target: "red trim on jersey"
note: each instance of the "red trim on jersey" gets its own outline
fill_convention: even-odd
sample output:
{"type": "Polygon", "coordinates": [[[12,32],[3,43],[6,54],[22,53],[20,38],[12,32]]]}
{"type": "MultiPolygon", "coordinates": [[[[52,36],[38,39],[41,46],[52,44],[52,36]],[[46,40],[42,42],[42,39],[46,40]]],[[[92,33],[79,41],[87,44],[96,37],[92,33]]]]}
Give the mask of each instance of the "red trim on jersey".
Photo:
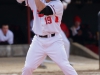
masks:
{"type": "Polygon", "coordinates": [[[56,12],[53,6],[51,5],[50,5],[53,9],[56,15],[56,12]]]}
{"type": "Polygon", "coordinates": [[[58,16],[55,16],[55,22],[57,23],[59,20],[58,16]]]}
{"type": "Polygon", "coordinates": [[[39,17],[43,17],[45,15],[43,14],[38,14],[39,17]]]}
{"type": "MultiPolygon", "coordinates": [[[[38,14],[39,17],[43,17],[45,15],[43,14],[38,14]]],[[[36,11],[39,13],[39,10],[36,11]]]]}

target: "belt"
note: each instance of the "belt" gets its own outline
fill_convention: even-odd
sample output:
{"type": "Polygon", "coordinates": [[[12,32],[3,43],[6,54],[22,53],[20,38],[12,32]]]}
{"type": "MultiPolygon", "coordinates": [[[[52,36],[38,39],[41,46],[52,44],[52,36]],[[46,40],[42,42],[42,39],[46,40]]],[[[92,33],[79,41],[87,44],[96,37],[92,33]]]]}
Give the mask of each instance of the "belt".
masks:
{"type": "Polygon", "coordinates": [[[45,35],[41,36],[43,35],[39,35],[35,34],[38,36],[42,38],[46,38],[53,37],[55,36],[55,32],[54,34],[45,35]]]}

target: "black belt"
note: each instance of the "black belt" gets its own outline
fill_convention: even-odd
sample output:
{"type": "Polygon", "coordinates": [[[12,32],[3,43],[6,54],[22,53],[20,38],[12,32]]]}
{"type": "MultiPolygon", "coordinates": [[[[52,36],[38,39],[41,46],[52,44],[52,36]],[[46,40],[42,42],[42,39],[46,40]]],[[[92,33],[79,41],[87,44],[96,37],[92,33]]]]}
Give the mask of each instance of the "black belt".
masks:
{"type": "MultiPolygon", "coordinates": [[[[49,35],[43,35],[45,36],[39,35],[38,34],[39,37],[44,38],[48,38],[49,36],[49,35]]],[[[54,37],[55,36],[55,32],[54,34],[50,34],[50,36],[50,37],[54,37]]]]}

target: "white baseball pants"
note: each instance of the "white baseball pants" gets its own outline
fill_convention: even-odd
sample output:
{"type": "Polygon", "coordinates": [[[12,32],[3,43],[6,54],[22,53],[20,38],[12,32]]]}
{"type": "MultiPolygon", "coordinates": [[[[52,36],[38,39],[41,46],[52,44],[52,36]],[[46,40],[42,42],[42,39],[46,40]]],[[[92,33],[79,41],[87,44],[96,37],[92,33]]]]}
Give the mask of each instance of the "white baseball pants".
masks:
{"type": "Polygon", "coordinates": [[[70,50],[70,43],[65,34],[62,30],[60,33],[62,37],[64,44],[65,50],[68,58],[69,60],[70,50]]]}
{"type": "Polygon", "coordinates": [[[22,72],[22,75],[32,75],[32,71],[33,73],[34,71],[41,63],[47,55],[59,66],[65,75],[77,75],[76,71],[74,69],[69,63],[68,59],[67,58],[66,52],[64,48],[64,44],[62,38],[60,34],[57,34],[53,37],[47,38],[43,38],[36,36],[34,38],[31,44],[26,57],[25,65],[22,72]]]}

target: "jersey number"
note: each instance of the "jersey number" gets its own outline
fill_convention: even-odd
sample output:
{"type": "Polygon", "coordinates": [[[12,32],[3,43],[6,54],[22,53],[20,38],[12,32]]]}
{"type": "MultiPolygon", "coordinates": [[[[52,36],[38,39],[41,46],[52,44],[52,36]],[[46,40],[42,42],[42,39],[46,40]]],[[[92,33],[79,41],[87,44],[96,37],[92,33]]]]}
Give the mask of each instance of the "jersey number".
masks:
{"type": "Polygon", "coordinates": [[[52,22],[52,20],[50,16],[46,17],[45,18],[46,24],[51,24],[52,22]]]}
{"type": "MultiPolygon", "coordinates": [[[[45,18],[46,24],[51,24],[52,22],[52,20],[50,16],[46,17],[45,18]]],[[[59,17],[55,16],[55,20],[56,24],[58,22],[58,18],[59,17]]]]}

